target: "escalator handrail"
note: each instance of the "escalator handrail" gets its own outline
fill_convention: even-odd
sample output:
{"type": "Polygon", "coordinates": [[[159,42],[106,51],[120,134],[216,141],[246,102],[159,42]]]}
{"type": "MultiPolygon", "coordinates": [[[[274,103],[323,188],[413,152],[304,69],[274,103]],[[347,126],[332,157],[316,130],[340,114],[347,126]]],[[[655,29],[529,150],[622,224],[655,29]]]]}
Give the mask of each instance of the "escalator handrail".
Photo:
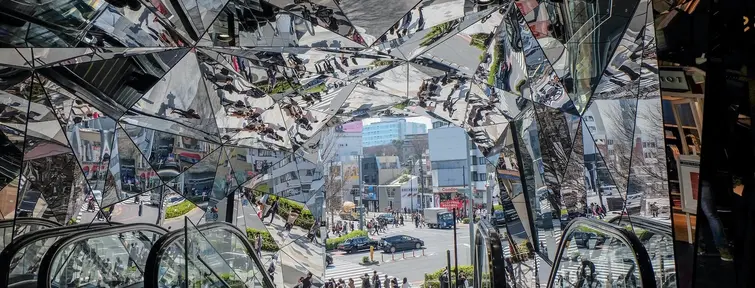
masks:
{"type": "Polygon", "coordinates": [[[53,243],[45,254],[41,262],[38,275],[38,288],[51,287],[50,282],[53,260],[62,252],[64,247],[82,240],[90,238],[95,238],[135,231],[144,232],[152,232],[156,234],[163,235],[169,231],[162,227],[153,224],[139,223],[127,224],[118,226],[75,233],[59,239],[53,243]]]}
{"type": "Polygon", "coordinates": [[[104,228],[99,226],[111,227],[114,225],[120,225],[120,223],[91,223],[57,227],[37,231],[19,236],[15,239],[0,252],[0,286],[9,284],[12,262],[14,256],[20,251],[29,245],[45,239],[69,235],[80,230],[102,228],[104,228]]]}
{"type": "Polygon", "coordinates": [[[634,227],[649,231],[654,234],[659,234],[673,239],[671,225],[658,221],[653,220],[643,217],[622,215],[618,215],[608,221],[609,223],[616,224],[616,222],[625,223],[629,223],[634,229],[634,227]]]}
{"type": "Polygon", "coordinates": [[[628,231],[620,226],[603,221],[589,218],[576,218],[570,221],[563,233],[548,280],[548,287],[554,287],[556,277],[563,253],[567,249],[566,245],[572,233],[576,231],[579,227],[587,227],[597,230],[606,235],[618,239],[628,246],[634,254],[640,276],[642,287],[656,287],[655,275],[650,257],[641,242],[634,233],[628,231]]]}
{"type": "MultiPolygon", "coordinates": [[[[159,265],[162,255],[162,251],[166,249],[176,241],[182,239],[186,233],[186,228],[178,230],[172,231],[164,235],[157,240],[150,251],[145,267],[145,272],[144,279],[145,287],[153,287],[149,285],[152,283],[156,284],[159,280],[159,265]]],[[[275,287],[272,281],[266,271],[263,263],[258,259],[254,249],[249,242],[246,235],[234,225],[226,222],[212,222],[195,226],[198,232],[209,230],[220,229],[233,233],[236,236],[245,241],[241,241],[249,253],[249,255],[260,269],[265,287],[275,287]]]]}
{"type": "Polygon", "coordinates": [[[6,228],[11,227],[15,225],[35,225],[48,227],[61,227],[62,225],[54,221],[48,219],[42,218],[24,217],[12,219],[4,220],[0,220],[0,228],[6,228]]]}

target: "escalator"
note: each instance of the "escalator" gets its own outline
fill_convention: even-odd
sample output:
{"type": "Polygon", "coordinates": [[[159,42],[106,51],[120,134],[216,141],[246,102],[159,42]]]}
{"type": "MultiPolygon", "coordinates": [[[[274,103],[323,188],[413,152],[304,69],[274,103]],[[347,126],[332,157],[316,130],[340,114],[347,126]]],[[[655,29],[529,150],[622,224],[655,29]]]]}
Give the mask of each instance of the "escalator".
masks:
{"type": "Polygon", "coordinates": [[[677,277],[675,263],[673,241],[672,229],[669,223],[659,221],[643,217],[622,215],[614,217],[607,222],[626,227],[630,222],[632,229],[626,228],[635,234],[646,249],[651,260],[656,280],[660,287],[667,288],[677,287],[677,277]]]}
{"type": "Polygon", "coordinates": [[[42,259],[50,246],[61,237],[64,237],[79,232],[90,229],[99,229],[120,224],[98,223],[84,224],[51,228],[36,231],[32,233],[28,233],[15,238],[13,242],[6,246],[0,254],[0,271],[5,272],[0,274],[0,286],[17,288],[24,287],[36,287],[39,265],[42,259]]]}
{"type": "Polygon", "coordinates": [[[271,278],[265,271],[262,263],[243,232],[231,224],[224,222],[214,222],[195,226],[187,223],[187,228],[170,232],[157,240],[147,259],[145,277],[145,287],[263,287],[270,288],[275,287],[271,278]]]}
{"type": "Polygon", "coordinates": [[[2,229],[3,236],[0,240],[0,250],[12,242],[13,238],[24,234],[55,227],[60,227],[61,225],[56,222],[47,219],[37,218],[28,218],[23,217],[19,218],[3,220],[0,220],[0,229],[2,229]]]}
{"type": "MultiPolygon", "coordinates": [[[[624,227],[596,219],[578,218],[571,221],[566,228],[557,252],[553,267],[548,279],[548,287],[562,288],[567,287],[623,287],[657,287],[653,263],[640,238],[624,227]]],[[[625,226],[630,221],[622,222],[625,226]]]]}
{"type": "Polygon", "coordinates": [[[495,226],[490,223],[487,219],[481,219],[476,225],[475,244],[473,256],[474,270],[473,282],[473,287],[486,288],[506,288],[506,271],[503,247],[502,242],[503,238],[495,226]]]}
{"type": "Polygon", "coordinates": [[[49,247],[40,263],[36,287],[45,288],[54,287],[144,287],[143,277],[147,256],[154,243],[158,238],[167,233],[167,229],[151,224],[127,224],[78,232],[61,238],[49,247]]]}

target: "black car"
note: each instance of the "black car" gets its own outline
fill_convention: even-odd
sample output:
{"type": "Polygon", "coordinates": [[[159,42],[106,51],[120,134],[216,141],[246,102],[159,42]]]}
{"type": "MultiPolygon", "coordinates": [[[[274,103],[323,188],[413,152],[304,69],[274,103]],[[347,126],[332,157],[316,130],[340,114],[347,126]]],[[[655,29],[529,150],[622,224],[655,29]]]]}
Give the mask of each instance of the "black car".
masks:
{"type": "Polygon", "coordinates": [[[382,250],[386,253],[392,253],[403,250],[420,249],[424,246],[424,241],[417,238],[405,235],[396,235],[383,238],[382,237],[380,242],[382,250]]]}
{"type": "Polygon", "coordinates": [[[365,250],[369,250],[371,245],[377,249],[379,245],[379,242],[363,235],[362,237],[358,237],[347,240],[337,246],[337,250],[345,251],[348,253],[354,253],[365,250]]]}

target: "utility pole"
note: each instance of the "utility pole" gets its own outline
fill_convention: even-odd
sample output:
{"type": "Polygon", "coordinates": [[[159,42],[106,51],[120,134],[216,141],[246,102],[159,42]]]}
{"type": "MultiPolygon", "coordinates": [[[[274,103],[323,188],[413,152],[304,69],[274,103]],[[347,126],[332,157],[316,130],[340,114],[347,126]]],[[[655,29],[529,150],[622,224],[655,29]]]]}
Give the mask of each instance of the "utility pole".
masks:
{"type": "Polygon", "coordinates": [[[420,186],[420,200],[421,198],[420,205],[420,209],[424,209],[425,207],[425,199],[424,194],[425,190],[424,171],[423,156],[421,153],[419,157],[420,158],[419,163],[419,179],[418,179],[420,186]]]}
{"type": "Polygon", "coordinates": [[[358,169],[359,173],[358,177],[360,186],[359,191],[355,197],[357,202],[357,206],[359,213],[359,229],[362,230],[364,229],[364,208],[362,202],[362,193],[364,193],[364,186],[362,166],[362,155],[358,155],[358,165],[359,165],[358,169]]]}
{"type": "MultiPolygon", "coordinates": [[[[474,229],[475,223],[473,208],[474,208],[472,188],[467,186],[466,180],[466,176],[467,171],[463,171],[463,175],[464,179],[463,184],[466,190],[465,193],[467,196],[467,208],[468,216],[470,220],[469,225],[469,235],[470,243],[469,241],[470,253],[470,259],[474,259],[474,255],[475,239],[474,229]]],[[[465,137],[465,153],[467,154],[465,167],[471,164],[469,157],[470,152],[469,141],[470,143],[469,137],[465,137]]],[[[472,184],[468,186],[473,186],[472,184]]]]}

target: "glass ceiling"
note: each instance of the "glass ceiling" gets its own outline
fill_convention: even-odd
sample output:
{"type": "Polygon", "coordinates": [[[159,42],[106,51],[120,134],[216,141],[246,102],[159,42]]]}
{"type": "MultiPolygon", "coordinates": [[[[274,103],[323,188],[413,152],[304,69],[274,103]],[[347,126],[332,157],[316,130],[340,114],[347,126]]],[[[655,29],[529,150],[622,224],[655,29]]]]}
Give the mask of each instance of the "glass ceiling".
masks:
{"type": "MultiPolygon", "coordinates": [[[[272,0],[32,1],[4,1],[0,29],[0,103],[0,132],[3,149],[0,170],[1,196],[19,200],[13,205],[0,207],[4,219],[23,216],[45,217],[62,223],[83,221],[78,211],[89,191],[99,191],[98,210],[140,195],[157,194],[160,200],[175,197],[194,203],[201,211],[196,218],[206,222],[234,211],[222,211],[231,192],[246,188],[268,193],[266,178],[275,169],[293,163],[289,181],[311,181],[311,186],[283,196],[303,204],[318,219],[323,215],[321,169],[316,153],[329,128],[362,118],[424,116],[440,119],[464,128],[485,156],[506,171],[516,160],[513,151],[520,152],[523,189],[532,195],[546,186],[552,204],[567,209],[585,208],[590,187],[616,187],[620,194],[654,193],[640,168],[650,166],[666,175],[662,152],[633,156],[634,147],[662,139],[661,110],[652,11],[648,0],[557,1],[409,0],[272,0]],[[266,163],[250,163],[246,157],[262,150],[271,157],[266,163]],[[603,167],[600,177],[585,178],[591,167],[603,167]]],[[[159,208],[149,220],[167,227],[165,209],[159,208]]],[[[530,212],[535,219],[549,205],[535,204],[530,212]]],[[[325,266],[303,265],[322,275],[325,266]]],[[[538,240],[537,231],[527,231],[529,241],[538,240]]],[[[529,213],[516,208],[522,218],[529,213]]],[[[517,192],[509,189],[512,200],[517,192]]]]}

